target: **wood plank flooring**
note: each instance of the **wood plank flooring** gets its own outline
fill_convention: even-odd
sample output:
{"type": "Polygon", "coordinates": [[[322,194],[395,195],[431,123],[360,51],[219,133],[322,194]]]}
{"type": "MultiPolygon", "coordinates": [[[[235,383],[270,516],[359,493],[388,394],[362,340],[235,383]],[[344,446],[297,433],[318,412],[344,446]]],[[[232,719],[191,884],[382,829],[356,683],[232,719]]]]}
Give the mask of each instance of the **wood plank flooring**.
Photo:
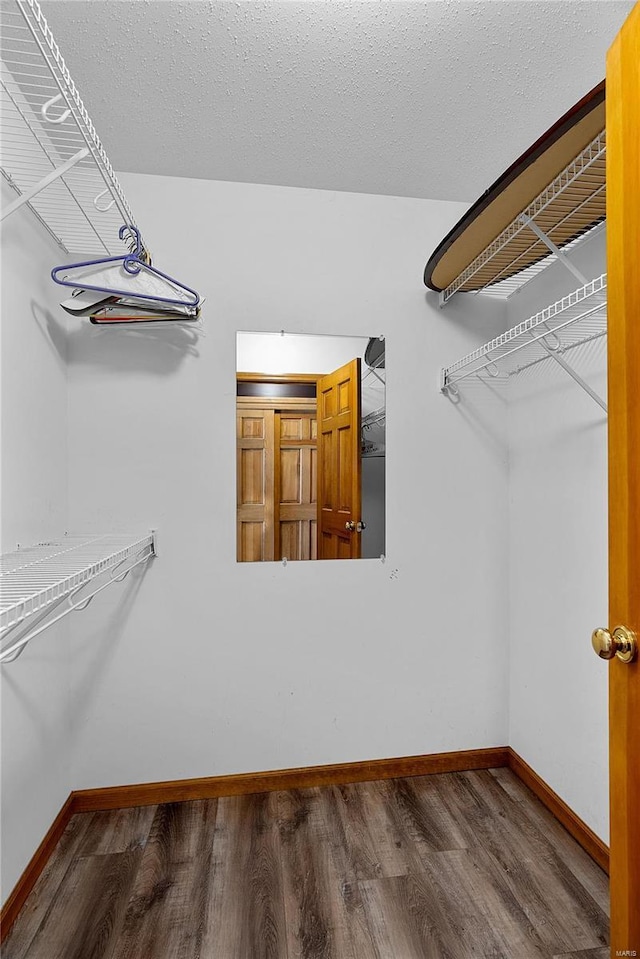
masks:
{"type": "Polygon", "coordinates": [[[74,816],[5,942],[3,959],[608,959],[608,878],[509,769],[496,769],[168,804],[74,816]]]}

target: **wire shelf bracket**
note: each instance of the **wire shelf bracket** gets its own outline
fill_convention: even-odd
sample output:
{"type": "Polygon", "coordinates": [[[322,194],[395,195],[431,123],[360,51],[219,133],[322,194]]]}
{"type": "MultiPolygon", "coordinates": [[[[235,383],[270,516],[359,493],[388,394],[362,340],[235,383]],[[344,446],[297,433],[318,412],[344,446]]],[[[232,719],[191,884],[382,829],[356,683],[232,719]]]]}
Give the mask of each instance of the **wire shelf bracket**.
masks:
{"type": "Polygon", "coordinates": [[[607,413],[607,404],[571,366],[565,359],[566,354],[577,347],[606,336],[607,275],[603,274],[565,297],[449,366],[441,370],[439,388],[443,394],[455,399],[459,396],[459,384],[471,378],[498,385],[506,385],[511,377],[541,362],[551,358],[607,413]]]}
{"type": "Polygon", "coordinates": [[[16,210],[26,203],[30,203],[30,200],[52,183],[59,177],[63,176],[77,163],[89,155],[88,149],[84,148],[78,152],[72,157],[22,194],[14,201],[3,209],[0,218],[0,220],[3,220],[16,210]]]}
{"type": "Polygon", "coordinates": [[[556,259],[563,264],[568,271],[582,284],[588,283],[587,278],[560,249],[556,246],[548,235],[542,231],[532,218],[523,214],[520,219],[542,242],[556,259]]]}
{"type": "Polygon", "coordinates": [[[17,550],[0,557],[0,663],[13,663],[37,635],[73,611],[85,609],[96,595],[114,582],[122,582],[133,569],[157,556],[157,531],[153,530],[141,537],[122,534],[65,536],[53,541],[17,550]]]}

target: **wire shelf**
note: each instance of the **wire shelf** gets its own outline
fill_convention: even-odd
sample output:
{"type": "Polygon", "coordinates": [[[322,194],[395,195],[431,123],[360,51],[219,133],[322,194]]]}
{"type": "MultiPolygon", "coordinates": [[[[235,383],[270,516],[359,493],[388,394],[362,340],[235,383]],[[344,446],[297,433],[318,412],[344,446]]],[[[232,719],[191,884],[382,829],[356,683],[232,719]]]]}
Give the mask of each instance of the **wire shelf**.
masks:
{"type": "Polygon", "coordinates": [[[108,158],[36,0],[3,0],[2,8],[0,117],[2,125],[1,172],[22,201],[26,202],[65,253],[120,255],[123,245],[117,232],[122,225],[137,225],[108,158]]]}
{"type": "Polygon", "coordinates": [[[369,362],[365,353],[366,370],[363,365],[361,385],[362,413],[361,420],[361,455],[366,458],[381,457],[385,456],[386,426],[386,376],[385,349],[374,359],[369,362]]]}
{"type": "MultiPolygon", "coordinates": [[[[86,535],[65,536],[55,540],[24,548],[0,556],[0,637],[4,638],[7,633],[33,616],[55,606],[62,599],[69,597],[92,580],[104,573],[118,573],[117,579],[122,575],[122,566],[130,561],[145,561],[155,554],[155,533],[140,537],[124,534],[86,535]]],[[[79,605],[84,605],[89,599],[85,595],[79,605]]],[[[4,648],[0,660],[7,653],[4,648]]]]}
{"type": "Polygon", "coordinates": [[[493,384],[506,384],[511,377],[536,364],[553,356],[561,358],[569,350],[607,334],[607,275],[603,274],[575,291],[444,369],[441,373],[441,391],[450,395],[457,395],[459,383],[470,377],[477,377],[493,384]]]}
{"type": "Polygon", "coordinates": [[[376,425],[384,424],[386,421],[386,407],[381,407],[363,416],[361,422],[362,429],[366,429],[376,425]]]}
{"type": "Polygon", "coordinates": [[[441,294],[441,303],[445,303],[457,292],[480,292],[487,291],[496,296],[507,297],[520,288],[534,276],[541,272],[553,258],[548,244],[535,231],[535,227],[560,250],[568,251],[604,221],[606,216],[606,138],[604,130],[491,242],[441,294]]]}

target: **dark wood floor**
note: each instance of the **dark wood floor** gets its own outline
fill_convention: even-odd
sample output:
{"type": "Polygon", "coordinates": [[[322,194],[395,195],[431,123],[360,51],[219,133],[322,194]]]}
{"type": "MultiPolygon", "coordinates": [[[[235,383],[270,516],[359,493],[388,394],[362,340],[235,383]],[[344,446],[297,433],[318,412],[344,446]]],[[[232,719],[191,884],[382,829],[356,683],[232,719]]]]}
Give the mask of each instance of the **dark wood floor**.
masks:
{"type": "Polygon", "coordinates": [[[509,770],[499,769],[173,804],[74,816],[5,943],[3,959],[335,959],[608,959],[608,884],[606,876],[509,770]]]}

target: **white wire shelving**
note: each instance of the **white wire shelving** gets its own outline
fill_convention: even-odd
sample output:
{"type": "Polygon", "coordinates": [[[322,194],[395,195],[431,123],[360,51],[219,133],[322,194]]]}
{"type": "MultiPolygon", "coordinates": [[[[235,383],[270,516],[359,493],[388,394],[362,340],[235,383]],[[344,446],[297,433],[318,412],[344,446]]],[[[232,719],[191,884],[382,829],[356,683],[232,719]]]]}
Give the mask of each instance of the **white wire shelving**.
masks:
{"type": "Polygon", "coordinates": [[[362,401],[361,436],[361,453],[364,458],[385,456],[386,400],[386,385],[385,350],[363,369],[361,381],[362,401]]]}
{"type": "Polygon", "coordinates": [[[510,296],[555,260],[560,260],[582,283],[586,280],[575,267],[566,254],[602,223],[606,216],[606,136],[603,130],[582,151],[440,294],[440,305],[444,305],[458,292],[488,293],[503,298],[510,296]]]}
{"type": "Polygon", "coordinates": [[[29,642],[45,629],[72,611],[86,608],[95,595],[114,582],[120,582],[135,568],[157,555],[157,533],[153,531],[138,537],[129,534],[71,535],[17,550],[0,556],[0,663],[13,662],[29,642]],[[90,584],[94,587],[89,592],[86,588],[90,584]]]}
{"type": "Polygon", "coordinates": [[[471,377],[496,385],[505,385],[515,375],[545,360],[554,360],[606,411],[606,404],[584,380],[566,363],[565,354],[579,346],[605,336],[607,331],[607,275],[603,274],[476,350],[441,371],[441,392],[452,397],[458,396],[460,385],[471,377]]]}
{"type": "Polygon", "coordinates": [[[36,0],[3,0],[0,46],[1,70],[1,168],[3,176],[16,193],[16,199],[2,210],[3,220],[25,202],[65,253],[120,255],[124,248],[117,232],[122,225],[137,226],[121,187],[46,21],[36,0]]]}
{"type": "Polygon", "coordinates": [[[366,428],[385,423],[386,419],[386,411],[385,407],[381,407],[375,410],[374,410],[362,417],[362,427],[366,428]]]}

